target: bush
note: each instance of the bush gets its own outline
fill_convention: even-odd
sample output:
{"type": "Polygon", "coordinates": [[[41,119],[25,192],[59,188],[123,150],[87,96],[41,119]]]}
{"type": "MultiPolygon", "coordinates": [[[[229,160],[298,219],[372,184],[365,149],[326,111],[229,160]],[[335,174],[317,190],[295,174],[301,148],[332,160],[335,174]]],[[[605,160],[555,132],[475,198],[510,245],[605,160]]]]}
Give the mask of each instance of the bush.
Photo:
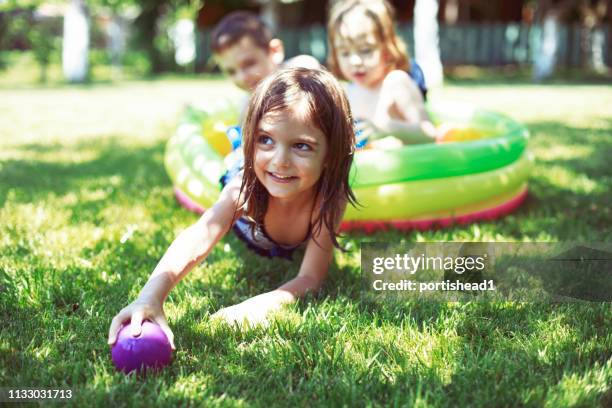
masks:
{"type": "MultiPolygon", "coordinates": [[[[23,9],[2,13],[0,15],[0,50],[32,50],[35,59],[39,65],[41,70],[41,82],[46,81],[47,68],[51,60],[54,53],[59,52],[61,42],[62,28],[62,19],[58,17],[48,18],[37,18],[34,13],[34,9],[23,9]]],[[[6,60],[0,60],[0,67],[6,64],[6,60]]]]}

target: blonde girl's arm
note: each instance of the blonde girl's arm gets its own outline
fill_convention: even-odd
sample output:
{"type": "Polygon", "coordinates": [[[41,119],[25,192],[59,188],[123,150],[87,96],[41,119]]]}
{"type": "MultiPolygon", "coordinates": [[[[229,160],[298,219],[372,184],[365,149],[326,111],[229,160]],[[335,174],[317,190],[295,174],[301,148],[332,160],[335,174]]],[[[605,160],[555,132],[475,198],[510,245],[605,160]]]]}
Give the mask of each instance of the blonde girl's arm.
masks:
{"type": "Polygon", "coordinates": [[[132,334],[138,336],[142,320],[149,319],[157,322],[167,335],[173,345],[172,333],[168,326],[162,306],[170,291],[192,268],[206,258],[214,246],[225,234],[231,227],[235,210],[237,206],[241,179],[237,177],[223,189],[219,199],[212,208],[208,209],[197,222],[185,229],[176,237],[159,262],[136,300],[124,308],[114,317],[109,330],[108,344],[113,344],[123,322],[130,320],[134,328],[132,334]]]}
{"type": "Polygon", "coordinates": [[[421,93],[417,86],[405,71],[394,70],[387,75],[381,87],[379,102],[374,117],[373,123],[381,132],[393,135],[406,144],[427,143],[435,142],[437,135],[435,126],[430,122],[421,93]]]}

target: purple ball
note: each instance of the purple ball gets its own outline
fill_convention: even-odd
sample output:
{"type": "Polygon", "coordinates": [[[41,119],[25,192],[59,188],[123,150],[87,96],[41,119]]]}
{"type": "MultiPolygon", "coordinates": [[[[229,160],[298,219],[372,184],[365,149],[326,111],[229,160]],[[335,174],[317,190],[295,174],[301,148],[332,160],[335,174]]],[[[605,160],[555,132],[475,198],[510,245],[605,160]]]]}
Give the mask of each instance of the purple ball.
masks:
{"type": "Polygon", "coordinates": [[[120,330],[116,341],[111,350],[112,360],[116,368],[125,373],[129,373],[133,371],[142,372],[146,370],[158,370],[169,364],[171,360],[172,351],[171,346],[165,334],[158,325],[145,320],[142,324],[142,333],[137,337],[133,337],[131,333],[131,324],[124,325],[120,330]]]}

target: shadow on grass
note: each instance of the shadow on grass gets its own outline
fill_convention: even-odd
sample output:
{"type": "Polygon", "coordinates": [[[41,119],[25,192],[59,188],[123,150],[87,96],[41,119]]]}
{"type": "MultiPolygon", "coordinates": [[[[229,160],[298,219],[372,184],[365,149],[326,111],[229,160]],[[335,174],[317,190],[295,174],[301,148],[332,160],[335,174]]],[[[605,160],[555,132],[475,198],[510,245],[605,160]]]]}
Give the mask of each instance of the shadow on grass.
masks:
{"type": "Polygon", "coordinates": [[[604,240],[611,239],[607,226],[612,224],[612,212],[610,205],[612,186],[612,173],[609,163],[612,156],[612,140],[609,136],[612,128],[612,121],[608,121],[607,128],[583,128],[573,127],[557,122],[534,122],[527,124],[533,135],[530,147],[550,153],[550,158],[536,157],[534,173],[530,179],[530,196],[521,211],[530,218],[533,227],[552,232],[561,240],[571,240],[579,237],[583,239],[604,240]],[[586,158],[572,153],[572,149],[577,150],[584,147],[590,148],[590,152],[586,158]],[[565,152],[555,153],[561,147],[565,152]]]}
{"type": "Polygon", "coordinates": [[[587,158],[578,158],[573,157],[565,158],[561,157],[548,160],[548,163],[569,167],[568,169],[578,173],[583,173],[587,176],[596,178],[612,176],[612,169],[609,165],[610,157],[612,157],[612,140],[610,136],[612,131],[612,119],[607,119],[602,122],[606,123],[605,127],[589,128],[569,126],[560,122],[548,121],[530,122],[526,124],[532,134],[532,138],[530,142],[530,147],[548,148],[552,150],[558,147],[577,148],[587,147],[592,148],[592,154],[587,158]]]}
{"type": "Polygon", "coordinates": [[[163,166],[163,156],[165,143],[161,142],[150,146],[128,146],[120,142],[120,135],[107,141],[96,141],[89,143],[82,143],[73,147],[39,145],[35,144],[20,146],[15,149],[27,156],[53,154],[64,155],[68,152],[77,160],[82,156],[94,158],[73,162],[54,161],[39,159],[11,159],[0,162],[2,169],[0,173],[0,206],[4,205],[10,193],[12,202],[34,203],[56,196],[63,196],[73,193],[77,194],[77,203],[73,205],[73,212],[78,218],[87,217],[97,213],[120,195],[135,201],[145,199],[151,190],[157,187],[166,187],[170,190],[170,183],[163,166]],[[83,199],[79,194],[95,192],[94,198],[83,199]]]}
{"type": "MultiPolygon", "coordinates": [[[[450,399],[466,397],[465,390],[478,384],[469,396],[471,402],[480,404],[490,397],[488,391],[492,389],[509,391],[497,395],[495,402],[502,405],[511,405],[516,402],[516,390],[522,390],[523,395],[531,394],[543,397],[558,384],[562,378],[575,377],[580,378],[596,367],[605,367],[609,357],[607,346],[597,339],[606,337],[605,321],[610,308],[604,304],[482,303],[469,305],[469,314],[462,318],[456,329],[464,344],[457,358],[457,365],[447,392],[450,399]]],[[[599,396],[591,394],[587,399],[596,402],[599,396]]]]}

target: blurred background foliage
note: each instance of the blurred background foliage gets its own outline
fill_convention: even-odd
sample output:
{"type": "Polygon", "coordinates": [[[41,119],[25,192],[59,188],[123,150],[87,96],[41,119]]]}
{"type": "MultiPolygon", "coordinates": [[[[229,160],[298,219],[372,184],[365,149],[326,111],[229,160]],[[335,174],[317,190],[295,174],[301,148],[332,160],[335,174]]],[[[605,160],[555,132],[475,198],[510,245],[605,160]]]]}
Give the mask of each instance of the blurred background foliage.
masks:
{"type": "MultiPolygon", "coordinates": [[[[190,73],[214,70],[209,44],[209,32],[223,16],[234,10],[243,9],[259,12],[284,40],[288,57],[300,53],[311,53],[324,62],[326,53],[325,26],[326,12],[332,0],[86,0],[86,7],[89,24],[89,80],[115,79],[133,76],[139,77],[168,73],[190,73]],[[191,64],[177,64],[175,56],[177,46],[172,36],[173,30],[181,19],[194,23],[196,56],[191,64]]],[[[499,0],[438,0],[442,63],[448,71],[459,65],[469,65],[521,69],[531,65],[543,32],[541,28],[547,16],[553,16],[560,22],[558,66],[610,79],[612,5],[609,0],[519,0],[511,2],[499,0]],[[480,53],[480,49],[490,49],[491,53],[480,53]]],[[[51,67],[61,63],[63,24],[64,14],[71,0],[0,0],[0,78],[12,67],[14,71],[26,72],[22,66],[28,62],[36,63],[38,80],[56,80],[51,67]]],[[[412,28],[415,0],[391,0],[397,11],[399,30],[413,51],[412,28]]]]}

